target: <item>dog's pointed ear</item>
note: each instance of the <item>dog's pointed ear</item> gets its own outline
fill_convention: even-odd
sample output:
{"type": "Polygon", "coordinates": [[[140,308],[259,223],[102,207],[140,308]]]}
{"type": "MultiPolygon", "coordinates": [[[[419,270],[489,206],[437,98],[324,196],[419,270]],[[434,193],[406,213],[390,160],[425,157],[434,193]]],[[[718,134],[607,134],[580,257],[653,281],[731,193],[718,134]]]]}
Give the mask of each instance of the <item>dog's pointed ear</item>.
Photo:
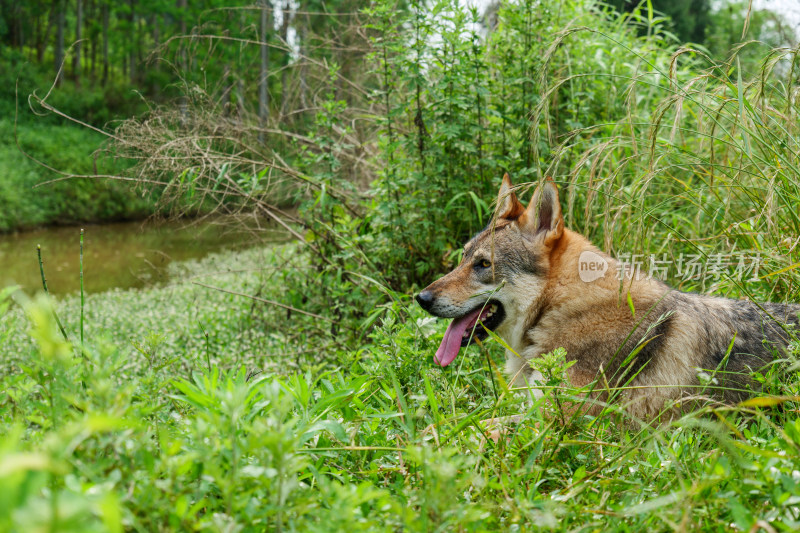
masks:
{"type": "Polygon", "coordinates": [[[545,245],[551,246],[563,235],[564,223],[558,193],[558,188],[549,176],[544,184],[537,187],[529,205],[518,221],[519,226],[530,236],[542,236],[545,245]]]}
{"type": "Polygon", "coordinates": [[[497,202],[498,210],[497,208],[498,218],[516,220],[526,210],[517,197],[513,189],[513,185],[511,181],[508,173],[504,173],[502,182],[498,196],[497,202]]]}

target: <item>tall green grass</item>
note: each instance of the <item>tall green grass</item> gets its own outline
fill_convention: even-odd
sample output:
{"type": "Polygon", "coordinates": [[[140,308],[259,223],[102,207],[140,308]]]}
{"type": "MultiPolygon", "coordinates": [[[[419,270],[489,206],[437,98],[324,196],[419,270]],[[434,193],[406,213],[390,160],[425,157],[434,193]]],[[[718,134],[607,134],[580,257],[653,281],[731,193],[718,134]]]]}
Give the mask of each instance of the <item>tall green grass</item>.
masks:
{"type": "MultiPolygon", "coordinates": [[[[622,77],[619,91],[628,108],[614,120],[573,131],[557,146],[546,173],[552,173],[565,189],[570,222],[612,253],[667,253],[674,258],[680,253],[697,254],[709,262],[714,254],[738,253],[761,257],[759,279],[745,285],[723,275],[712,284],[688,282],[681,288],[720,291],[725,294],[755,298],[797,299],[800,219],[795,208],[799,197],[796,88],[798,49],[776,49],[765,55],[758,76],[743,79],[736,50],[725,62],[716,63],[699,49],[682,48],[653,57],[620,43],[615,36],[585,28],[563,31],[545,57],[554,57],[577,41],[607,42],[613,53],[625,54],[635,60],[638,71],[622,77]]],[[[543,103],[535,114],[536,123],[547,123],[549,110],[543,103]]],[[[551,91],[571,85],[577,76],[559,78],[551,91]]],[[[609,73],[599,72],[590,77],[610,77],[609,73]]]]}
{"type": "MultiPolygon", "coordinates": [[[[604,417],[567,417],[561,409],[582,399],[564,380],[564,352],[551,354],[540,361],[545,397],[536,401],[507,389],[492,362],[469,352],[454,369],[441,370],[430,361],[444,324],[434,324],[404,298],[391,306],[392,312],[357,351],[336,349],[321,331],[310,336],[316,321],[274,308],[252,309],[249,300],[201,288],[191,282],[212,275],[218,287],[276,298],[282,289],[266,282],[287,261],[302,269],[304,257],[293,246],[218,256],[179,267],[184,275],[165,288],[88,295],[86,302],[86,344],[68,343],[60,334],[50,307],[56,305],[73,340],[78,338],[80,299],[23,301],[9,311],[8,290],[2,295],[0,333],[5,357],[0,382],[6,395],[0,405],[0,488],[0,527],[7,531],[236,530],[344,531],[519,530],[748,530],[760,521],[782,531],[798,527],[800,425],[792,402],[764,402],[740,408],[714,405],[660,427],[632,420],[611,407],[604,417]],[[485,437],[482,419],[524,413],[496,444],[485,437]],[[315,366],[323,353],[331,363],[315,366]],[[234,267],[239,273],[219,274],[234,267]]],[[[765,375],[768,392],[790,397],[800,394],[798,380],[781,381],[765,375]]],[[[498,344],[487,344],[489,360],[498,362],[498,344]]]]}
{"type": "MultiPolygon", "coordinates": [[[[549,174],[560,184],[567,224],[612,253],[712,255],[734,251],[764,258],[759,278],[669,279],[679,288],[761,299],[799,301],[796,49],[767,54],[757,77],[740,76],[735,54],[723,62],[674,44],[646,10],[633,15],[645,36],[591,2],[562,3],[563,10],[533,10],[538,4],[519,1],[502,7],[499,30],[484,41],[462,40],[473,15],[442,4],[439,19],[451,32],[434,52],[401,46],[407,27],[424,36],[434,23],[425,18],[375,23],[377,61],[384,73],[378,162],[386,166],[357,210],[320,190],[306,212],[314,216],[306,244],[214,258],[187,266],[171,285],[140,292],[118,291],[86,297],[85,344],[73,345],[60,336],[49,307],[55,305],[71,338],[76,338],[81,306],[77,299],[21,301],[11,311],[8,291],[0,304],[0,346],[5,356],[0,377],[0,485],[0,529],[76,531],[164,530],[411,531],[557,530],[562,531],[795,531],[800,525],[799,344],[792,342],[784,365],[756,375],[764,384],[763,396],[735,407],[710,402],[695,412],[659,425],[633,419],[611,404],[602,417],[566,415],[582,395],[564,380],[567,354],[559,350],[540,358],[542,399],[509,389],[501,373],[502,347],[493,342],[471,349],[444,371],[431,363],[444,327],[412,304],[412,287],[453,266],[461,239],[485,222],[502,165],[530,186],[549,174]],[[322,315],[324,320],[191,284],[215,272],[214,285],[322,315]],[[496,443],[485,436],[484,418],[523,415],[496,443]]],[[[304,171],[321,170],[319,183],[336,187],[345,178],[338,157],[344,149],[331,132],[326,148],[304,171]]],[[[319,137],[333,131],[346,112],[331,90],[330,105],[318,118],[319,137]]]]}

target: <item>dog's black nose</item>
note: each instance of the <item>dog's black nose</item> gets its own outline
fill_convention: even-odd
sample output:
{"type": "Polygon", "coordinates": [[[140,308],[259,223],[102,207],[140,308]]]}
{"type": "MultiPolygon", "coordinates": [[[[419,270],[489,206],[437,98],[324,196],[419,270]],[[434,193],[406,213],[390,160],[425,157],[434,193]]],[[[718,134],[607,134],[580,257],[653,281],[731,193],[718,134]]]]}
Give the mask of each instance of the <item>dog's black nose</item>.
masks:
{"type": "Polygon", "coordinates": [[[420,306],[427,311],[432,307],[434,300],[434,296],[432,292],[427,290],[424,290],[415,297],[420,306]]]}

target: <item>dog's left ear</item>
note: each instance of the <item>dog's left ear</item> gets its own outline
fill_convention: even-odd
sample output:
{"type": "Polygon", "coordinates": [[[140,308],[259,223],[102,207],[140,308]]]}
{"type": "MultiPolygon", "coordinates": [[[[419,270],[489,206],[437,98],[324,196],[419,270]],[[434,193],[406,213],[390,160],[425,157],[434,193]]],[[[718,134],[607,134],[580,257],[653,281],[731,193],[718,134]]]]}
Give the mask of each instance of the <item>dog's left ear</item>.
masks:
{"type": "Polygon", "coordinates": [[[551,246],[563,235],[564,223],[558,193],[558,188],[549,176],[546,182],[536,189],[529,205],[518,221],[520,228],[527,232],[529,236],[542,237],[545,246],[551,246]]]}

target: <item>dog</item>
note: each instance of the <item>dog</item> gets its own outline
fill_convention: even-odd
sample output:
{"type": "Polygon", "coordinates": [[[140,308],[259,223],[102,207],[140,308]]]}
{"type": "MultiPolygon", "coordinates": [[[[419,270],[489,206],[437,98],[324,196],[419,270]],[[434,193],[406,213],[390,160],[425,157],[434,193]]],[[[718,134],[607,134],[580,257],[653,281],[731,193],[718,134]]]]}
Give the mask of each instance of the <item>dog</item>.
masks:
{"type": "Polygon", "coordinates": [[[617,387],[616,398],[632,416],[651,419],[660,416],[667,402],[674,405],[710,387],[719,400],[733,405],[760,389],[758,382],[750,375],[772,363],[796,337],[792,330],[800,320],[800,305],[750,302],[676,291],[660,281],[646,277],[593,246],[587,238],[565,227],[556,184],[549,179],[537,187],[527,208],[518,199],[507,173],[501,185],[494,220],[464,246],[461,263],[452,271],[428,286],[415,297],[421,307],[434,316],[452,319],[433,361],[444,368],[454,361],[462,348],[494,332],[508,344],[506,372],[513,386],[529,387],[539,378],[528,362],[561,346],[572,363],[566,377],[576,388],[604,382],[604,388],[617,387]],[[586,257],[597,267],[587,276],[586,257]],[[701,382],[701,371],[717,385],[701,382]]]}

